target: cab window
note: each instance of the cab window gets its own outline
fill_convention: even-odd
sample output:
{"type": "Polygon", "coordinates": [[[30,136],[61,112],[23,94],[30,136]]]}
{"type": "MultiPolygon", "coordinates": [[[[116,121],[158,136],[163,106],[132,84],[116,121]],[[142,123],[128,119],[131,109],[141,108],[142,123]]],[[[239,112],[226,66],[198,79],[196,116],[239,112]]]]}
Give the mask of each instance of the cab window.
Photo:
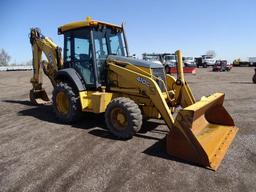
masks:
{"type": "Polygon", "coordinates": [[[75,30],[64,34],[64,66],[66,67],[70,67],[75,69],[83,79],[86,85],[90,87],[95,85],[95,79],[93,67],[93,60],[92,47],[90,38],[90,34],[88,29],[78,29],[80,30],[75,30]]]}

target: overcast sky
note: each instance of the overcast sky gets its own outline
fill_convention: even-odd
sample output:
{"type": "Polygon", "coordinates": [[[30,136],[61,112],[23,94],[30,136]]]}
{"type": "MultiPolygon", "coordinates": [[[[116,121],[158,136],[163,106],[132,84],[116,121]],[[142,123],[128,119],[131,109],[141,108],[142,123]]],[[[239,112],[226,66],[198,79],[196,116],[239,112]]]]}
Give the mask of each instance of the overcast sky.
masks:
{"type": "Polygon", "coordinates": [[[94,19],[108,22],[116,24],[121,24],[122,20],[126,22],[126,28],[130,51],[140,57],[143,52],[173,52],[178,49],[183,50],[185,56],[199,56],[206,53],[207,50],[215,50],[218,58],[232,60],[239,57],[244,58],[251,56],[256,56],[256,1],[252,0],[187,0],[146,1],[132,0],[127,1],[117,0],[95,0],[91,1],[83,0],[79,1],[49,0],[38,1],[26,0],[4,0],[0,2],[0,48],[4,48],[11,56],[13,61],[20,63],[28,61],[32,58],[31,50],[28,36],[30,27],[39,27],[44,35],[52,38],[62,48],[63,36],[57,35],[57,27],[70,22],[84,20],[86,16],[90,16],[94,19]]]}

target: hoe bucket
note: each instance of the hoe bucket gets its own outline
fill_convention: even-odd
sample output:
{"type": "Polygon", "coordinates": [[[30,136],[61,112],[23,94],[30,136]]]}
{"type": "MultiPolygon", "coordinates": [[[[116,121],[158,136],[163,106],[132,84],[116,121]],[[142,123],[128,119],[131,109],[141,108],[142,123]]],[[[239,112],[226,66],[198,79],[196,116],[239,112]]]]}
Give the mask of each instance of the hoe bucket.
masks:
{"type": "Polygon", "coordinates": [[[47,94],[44,89],[39,90],[35,90],[33,89],[31,90],[30,91],[30,100],[33,104],[37,105],[44,104],[48,103],[50,101],[47,95],[47,94]]]}
{"type": "Polygon", "coordinates": [[[198,102],[190,106],[185,108],[178,113],[174,124],[174,128],[167,136],[167,153],[171,155],[175,156],[186,161],[189,161],[216,171],[228,149],[238,130],[235,126],[233,120],[223,106],[224,97],[224,93],[216,93],[208,97],[203,98],[198,102]]]}

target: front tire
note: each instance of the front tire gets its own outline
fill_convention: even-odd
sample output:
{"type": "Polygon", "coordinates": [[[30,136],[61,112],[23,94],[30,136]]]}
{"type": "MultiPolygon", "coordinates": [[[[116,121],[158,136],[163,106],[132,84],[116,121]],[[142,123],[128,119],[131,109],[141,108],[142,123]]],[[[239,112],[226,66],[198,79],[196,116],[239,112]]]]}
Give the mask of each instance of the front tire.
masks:
{"type": "Polygon", "coordinates": [[[141,111],[137,104],[132,100],[128,98],[123,97],[119,97],[112,100],[109,104],[106,110],[105,115],[105,121],[108,128],[113,135],[120,139],[131,139],[135,133],[139,131],[141,129],[142,123],[142,116],[141,111]]]}
{"type": "Polygon", "coordinates": [[[64,82],[59,82],[54,89],[52,94],[53,108],[56,115],[59,120],[64,123],[72,123],[76,121],[79,117],[81,112],[80,108],[81,108],[78,94],[75,94],[74,88],[71,87],[68,83],[64,82]]]}

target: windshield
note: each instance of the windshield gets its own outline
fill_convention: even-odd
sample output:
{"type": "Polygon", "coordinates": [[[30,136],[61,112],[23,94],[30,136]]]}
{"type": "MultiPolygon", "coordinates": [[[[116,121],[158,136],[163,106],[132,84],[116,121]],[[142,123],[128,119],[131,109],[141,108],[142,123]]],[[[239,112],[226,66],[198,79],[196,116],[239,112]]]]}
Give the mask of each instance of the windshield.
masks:
{"type": "Polygon", "coordinates": [[[159,61],[160,60],[159,56],[153,55],[145,55],[144,58],[144,60],[149,61],[159,61]]]}
{"type": "Polygon", "coordinates": [[[213,59],[213,56],[203,56],[204,59],[213,59]]]}
{"type": "Polygon", "coordinates": [[[183,60],[194,60],[193,57],[184,57],[183,60]]]}
{"type": "Polygon", "coordinates": [[[109,39],[110,53],[108,54],[117,55],[125,56],[124,52],[124,48],[122,40],[121,33],[116,33],[118,34],[111,34],[109,37],[109,39]]]}
{"type": "Polygon", "coordinates": [[[106,55],[116,55],[125,56],[127,55],[126,52],[124,44],[123,36],[122,32],[118,32],[107,28],[107,29],[98,30],[94,30],[93,32],[94,40],[100,42],[95,46],[98,46],[98,50],[96,51],[100,51],[97,54],[108,56],[106,55]]]}
{"type": "Polygon", "coordinates": [[[123,35],[121,31],[117,32],[116,30],[112,30],[108,28],[97,30],[99,29],[93,29],[93,39],[95,50],[96,63],[98,82],[102,84],[104,84],[106,80],[106,72],[105,74],[106,67],[105,63],[107,55],[113,55],[126,56],[126,50],[124,44],[123,35]]]}
{"type": "Polygon", "coordinates": [[[166,61],[171,61],[176,60],[176,59],[175,55],[169,55],[165,56],[165,58],[166,61]]]}

